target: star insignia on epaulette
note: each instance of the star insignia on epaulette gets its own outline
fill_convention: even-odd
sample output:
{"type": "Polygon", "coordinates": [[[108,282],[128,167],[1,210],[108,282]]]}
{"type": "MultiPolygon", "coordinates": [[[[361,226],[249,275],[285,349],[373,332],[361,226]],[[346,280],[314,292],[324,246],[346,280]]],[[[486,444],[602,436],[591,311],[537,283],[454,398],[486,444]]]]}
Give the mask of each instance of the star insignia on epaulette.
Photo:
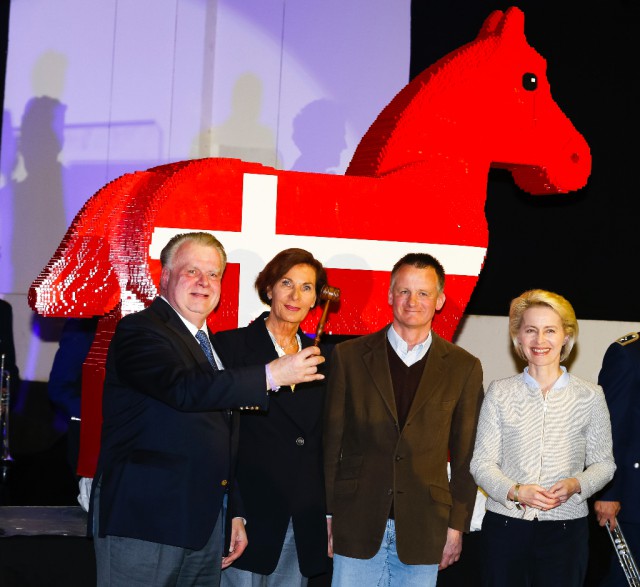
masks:
{"type": "Polygon", "coordinates": [[[630,333],[618,339],[616,342],[624,346],[633,342],[634,342],[640,338],[640,333],[634,332],[635,333],[630,333]]]}

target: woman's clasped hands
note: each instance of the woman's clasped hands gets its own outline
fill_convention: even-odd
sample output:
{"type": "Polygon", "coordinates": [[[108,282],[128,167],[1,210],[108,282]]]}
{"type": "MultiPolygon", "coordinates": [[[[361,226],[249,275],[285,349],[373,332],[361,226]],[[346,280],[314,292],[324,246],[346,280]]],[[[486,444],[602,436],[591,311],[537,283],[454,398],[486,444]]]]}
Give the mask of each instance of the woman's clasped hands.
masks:
{"type": "MultiPolygon", "coordinates": [[[[575,493],[580,493],[581,489],[579,481],[576,478],[572,477],[559,480],[548,490],[536,484],[523,484],[519,486],[517,498],[521,505],[547,511],[555,508],[564,503],[575,493]]],[[[515,486],[509,491],[509,499],[514,499],[515,486]]]]}

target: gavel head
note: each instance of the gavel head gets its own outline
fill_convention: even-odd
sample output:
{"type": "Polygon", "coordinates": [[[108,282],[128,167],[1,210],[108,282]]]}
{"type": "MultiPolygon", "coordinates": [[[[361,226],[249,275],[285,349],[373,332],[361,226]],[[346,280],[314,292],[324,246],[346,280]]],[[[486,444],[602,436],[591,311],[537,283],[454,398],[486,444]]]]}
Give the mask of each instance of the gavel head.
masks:
{"type": "Polygon", "coordinates": [[[320,300],[327,301],[338,301],[340,298],[340,289],[335,287],[330,286],[325,284],[322,288],[320,292],[320,300]]]}

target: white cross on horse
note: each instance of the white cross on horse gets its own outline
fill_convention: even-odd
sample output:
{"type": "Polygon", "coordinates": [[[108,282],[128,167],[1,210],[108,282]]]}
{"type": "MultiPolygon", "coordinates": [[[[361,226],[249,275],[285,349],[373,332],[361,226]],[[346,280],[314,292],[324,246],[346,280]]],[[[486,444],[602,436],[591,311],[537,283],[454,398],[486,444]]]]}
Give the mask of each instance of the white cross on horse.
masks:
{"type": "MultiPolygon", "coordinates": [[[[396,261],[408,252],[423,252],[431,254],[441,262],[447,274],[477,276],[480,272],[486,251],[484,247],[465,246],[393,241],[301,236],[276,233],[277,176],[245,173],[243,181],[242,231],[236,232],[210,230],[225,246],[229,263],[240,263],[239,303],[238,320],[240,325],[246,325],[264,310],[253,290],[253,283],[260,270],[280,251],[292,247],[304,248],[312,252],[326,268],[364,270],[390,271],[396,261]]],[[[171,237],[187,230],[183,228],[156,227],[153,233],[149,254],[152,259],[159,259],[161,250],[171,237]]],[[[388,210],[363,210],[363,213],[386,214],[388,210]]],[[[301,214],[311,212],[301,210],[301,214]]]]}

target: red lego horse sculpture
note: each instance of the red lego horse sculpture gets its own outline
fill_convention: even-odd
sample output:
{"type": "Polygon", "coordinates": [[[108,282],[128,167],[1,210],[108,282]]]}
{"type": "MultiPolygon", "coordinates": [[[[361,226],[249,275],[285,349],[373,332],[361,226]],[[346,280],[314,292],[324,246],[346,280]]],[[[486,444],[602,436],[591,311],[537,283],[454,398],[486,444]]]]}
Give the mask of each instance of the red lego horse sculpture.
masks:
{"type": "MultiPolygon", "coordinates": [[[[92,476],[99,439],[99,400],[106,349],[119,316],[146,307],[157,294],[160,249],[173,234],[190,230],[211,230],[226,247],[230,262],[225,276],[223,297],[212,327],[218,329],[243,325],[257,312],[257,298],[251,286],[256,274],[276,252],[294,245],[311,250],[327,267],[331,284],[341,289],[340,312],[333,312],[325,332],[359,335],[380,328],[391,319],[386,300],[389,269],[406,252],[429,251],[442,262],[447,273],[447,302],[434,322],[434,330],[451,340],[476,283],[486,252],[489,235],[483,209],[490,166],[509,169],[519,187],[534,195],[565,193],[585,186],[592,163],[588,145],[551,98],[544,59],[527,43],[524,34],[524,14],[514,7],[504,13],[496,11],[488,17],[475,40],[444,57],[408,84],[384,109],[359,144],[345,176],[282,171],[233,159],[205,159],[175,163],[120,177],[95,194],[80,211],[55,254],[31,288],[29,299],[34,310],[45,316],[104,316],[84,370],[81,475],[92,476]]],[[[319,314],[313,314],[302,327],[313,332],[319,314]]]]}

